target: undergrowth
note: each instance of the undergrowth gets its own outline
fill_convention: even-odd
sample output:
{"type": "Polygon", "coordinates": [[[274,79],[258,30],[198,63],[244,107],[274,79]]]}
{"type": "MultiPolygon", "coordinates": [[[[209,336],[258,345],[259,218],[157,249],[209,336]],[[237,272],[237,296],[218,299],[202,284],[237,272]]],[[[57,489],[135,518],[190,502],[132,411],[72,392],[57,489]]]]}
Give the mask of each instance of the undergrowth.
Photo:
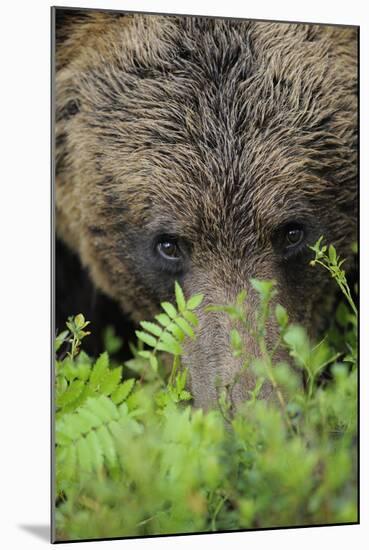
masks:
{"type": "MultiPolygon", "coordinates": [[[[161,313],[151,322],[142,322],[132,349],[133,357],[122,366],[116,366],[107,351],[95,360],[81,351],[88,323],[81,314],[68,320],[67,329],[56,338],[55,440],[56,540],[70,540],[264,528],[268,527],[352,523],[357,521],[357,313],[340,260],[333,246],[327,248],[320,239],[312,249],[315,254],[311,268],[325,268],[336,281],[345,299],[337,308],[336,323],[320,342],[311,343],[303,327],[289,323],[287,311],[280,305],[274,306],[276,291],[272,281],[251,281],[260,299],[254,336],[260,351],[258,360],[247,357],[238,328],[233,328],[230,334],[230,345],[234,354],[256,375],[256,384],[247,401],[234,413],[231,409],[228,387],[219,395],[219,408],[207,412],[191,407],[191,395],[186,386],[187,372],[181,365],[184,338],[196,338],[197,309],[203,298],[198,294],[186,301],[180,286],[175,286],[176,304],[163,303],[161,313]],[[279,325],[279,338],[273,351],[266,346],[266,322],[273,315],[279,325]],[[266,402],[257,398],[265,380],[272,385],[277,396],[276,402],[266,402]],[[289,350],[290,362],[278,362],[275,357],[278,346],[289,350]],[[327,368],[330,372],[330,383],[321,384],[320,375],[327,368]],[[306,385],[300,383],[302,373],[306,385]]],[[[242,292],[234,304],[214,305],[211,309],[220,310],[250,331],[245,311],[246,293],[242,292]]],[[[112,354],[119,346],[119,337],[107,332],[106,347],[112,354]]]]}

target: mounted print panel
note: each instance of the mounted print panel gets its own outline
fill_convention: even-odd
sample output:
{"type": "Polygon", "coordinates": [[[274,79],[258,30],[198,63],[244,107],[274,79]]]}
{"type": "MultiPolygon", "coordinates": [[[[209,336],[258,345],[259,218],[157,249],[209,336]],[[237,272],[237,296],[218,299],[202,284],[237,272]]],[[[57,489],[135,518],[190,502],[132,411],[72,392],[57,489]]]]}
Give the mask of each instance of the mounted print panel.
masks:
{"type": "Polygon", "coordinates": [[[53,497],[53,542],[348,524],[358,523],[357,395],[358,211],[358,27],[141,13],[53,7],[53,139],[55,240],[54,244],[53,497]]]}

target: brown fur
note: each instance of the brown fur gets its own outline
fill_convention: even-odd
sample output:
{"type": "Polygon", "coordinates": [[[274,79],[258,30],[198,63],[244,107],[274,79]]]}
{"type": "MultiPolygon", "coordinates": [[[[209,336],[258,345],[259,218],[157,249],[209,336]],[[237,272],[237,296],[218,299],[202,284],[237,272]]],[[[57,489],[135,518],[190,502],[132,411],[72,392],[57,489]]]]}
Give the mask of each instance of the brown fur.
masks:
{"type": "MultiPolygon", "coordinates": [[[[61,11],[57,19],[56,130],[56,215],[58,235],[75,251],[89,270],[94,284],[119,302],[123,310],[137,322],[157,312],[160,301],[172,298],[175,278],[181,282],[187,296],[199,291],[205,293],[205,304],[230,302],[243,287],[249,289],[249,277],[276,279],[279,291],[278,300],[287,307],[292,320],[303,323],[313,334],[322,316],[322,306],[333,294],[326,276],[308,265],[307,247],[291,259],[281,248],[281,233],[288,222],[304,222],[307,244],[313,243],[321,234],[350,260],[350,247],[356,236],[356,189],[357,29],[312,25],[136,15],[122,16],[96,12],[84,13],[61,11]],[[153,260],[152,239],[158,234],[178,235],[186,245],[187,259],[180,273],[173,275],[153,260]]],[[[209,407],[216,397],[216,377],[229,382],[239,368],[228,348],[230,322],[222,315],[205,313],[201,308],[199,339],[186,350],[196,404],[209,407]]],[[[255,381],[248,374],[234,390],[235,401],[243,400],[255,381]]],[[[256,352],[252,339],[245,334],[245,341],[251,353],[256,352]]],[[[248,307],[252,313],[257,303],[251,291],[248,307]]],[[[270,340],[275,330],[270,326],[270,340]]]]}

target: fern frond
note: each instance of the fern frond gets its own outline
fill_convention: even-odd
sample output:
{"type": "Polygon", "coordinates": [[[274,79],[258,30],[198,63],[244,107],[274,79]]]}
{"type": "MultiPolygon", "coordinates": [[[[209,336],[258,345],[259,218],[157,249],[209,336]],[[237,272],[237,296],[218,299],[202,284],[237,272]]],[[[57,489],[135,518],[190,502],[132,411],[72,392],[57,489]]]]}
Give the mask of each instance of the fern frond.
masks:
{"type": "Polygon", "coordinates": [[[136,331],[136,337],[145,344],[154,349],[149,352],[145,350],[140,352],[141,356],[150,360],[150,363],[156,365],[155,360],[151,358],[158,351],[163,351],[176,356],[182,355],[183,351],[181,344],[186,337],[194,338],[195,334],[193,328],[198,325],[198,320],[196,315],[192,310],[199,306],[203,298],[200,294],[193,296],[186,302],[182,288],[176,280],[175,285],[175,294],[178,311],[175,306],[168,302],[160,303],[164,312],[155,316],[157,323],[144,321],[140,323],[143,330],[136,331]]]}
{"type": "Polygon", "coordinates": [[[90,397],[96,397],[100,395],[111,396],[114,403],[119,404],[123,402],[128,396],[134,385],[134,378],[121,383],[122,373],[122,367],[111,368],[109,364],[109,355],[105,352],[92,364],[88,356],[82,358],[85,362],[78,363],[79,357],[74,360],[68,357],[62,362],[57,362],[56,368],[57,372],[56,408],[58,417],[64,414],[73,412],[84,404],[90,397]]]}
{"type": "MultiPolygon", "coordinates": [[[[119,440],[124,437],[124,430],[128,427],[137,431],[139,427],[138,423],[130,417],[127,406],[115,404],[111,399],[103,395],[98,397],[88,398],[86,402],[77,410],[71,413],[65,414],[56,422],[56,431],[57,451],[56,455],[57,475],[57,480],[62,479],[69,482],[78,479],[85,474],[97,473],[104,465],[108,468],[120,468],[119,457],[119,440]]],[[[127,397],[130,388],[126,384],[125,389],[127,397]]]]}

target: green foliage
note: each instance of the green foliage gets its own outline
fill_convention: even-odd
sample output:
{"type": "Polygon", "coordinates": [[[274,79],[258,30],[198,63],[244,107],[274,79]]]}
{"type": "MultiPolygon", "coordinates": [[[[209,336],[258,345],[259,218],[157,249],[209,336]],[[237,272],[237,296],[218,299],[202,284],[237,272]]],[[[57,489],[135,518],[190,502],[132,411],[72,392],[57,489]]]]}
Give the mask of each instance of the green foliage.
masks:
{"type": "Polygon", "coordinates": [[[80,407],[90,398],[96,397],[100,395],[110,397],[112,402],[118,405],[127,397],[133,387],[135,380],[131,378],[121,383],[122,371],[122,367],[110,368],[108,355],[106,351],[93,363],[87,355],[82,352],[74,360],[68,355],[64,360],[56,362],[56,397],[55,402],[57,419],[67,413],[73,412],[80,407]]]}
{"type": "Polygon", "coordinates": [[[68,330],[57,337],[56,350],[69,343],[71,349],[63,359],[56,362],[56,484],[58,499],[56,512],[57,540],[63,540],[258,528],[265,527],[351,523],[357,521],[357,317],[340,259],[333,247],[321,247],[321,239],[315,246],[315,265],[328,270],[341,289],[346,301],[337,308],[335,330],[341,331],[341,340],[332,331],[317,343],[311,342],[303,328],[290,323],[286,309],[277,303],[274,281],[251,281],[253,291],[259,298],[259,305],[253,319],[247,309],[246,291],[239,293],[234,304],[209,306],[207,310],[226,313],[235,324],[229,334],[230,349],[241,361],[243,369],[252,369],[257,380],[246,402],[235,412],[231,409],[230,386],[220,393],[218,409],[207,412],[195,409],[190,405],[191,396],[187,388],[187,371],[180,365],[184,340],[195,338],[198,321],[195,310],[202,302],[201,294],[187,300],[177,282],[175,288],[176,304],[162,303],[162,310],[153,321],[141,323],[137,343],[131,346],[132,357],[123,367],[113,367],[107,352],[94,361],[79,349],[86,321],[68,319],[68,330]],[[248,357],[241,335],[247,329],[259,346],[258,358],[248,357]],[[273,318],[279,327],[279,337],[271,350],[266,343],[266,326],[273,318]],[[266,381],[272,386],[276,399],[268,402],[258,399],[260,389],[266,381]],[[278,350],[284,348],[290,357],[290,363],[277,360],[278,350]],[[329,366],[331,376],[329,383],[321,384],[320,375],[329,366]],[[305,387],[301,382],[301,374],[306,379],[305,387]]]}
{"type": "Polygon", "coordinates": [[[106,328],[103,335],[105,349],[109,355],[113,355],[117,353],[122,348],[123,344],[123,340],[116,333],[114,327],[109,325],[106,328]]]}
{"type": "Polygon", "coordinates": [[[338,256],[335,247],[332,245],[322,245],[323,238],[322,235],[311,249],[315,253],[315,257],[311,262],[311,266],[319,265],[328,270],[331,275],[336,281],[354,313],[357,317],[357,309],[351,295],[350,289],[347,282],[345,272],[342,268],[342,264],[346,261],[338,256]],[[328,254],[326,253],[328,248],[328,254]]]}
{"type": "MultiPolygon", "coordinates": [[[[72,359],[78,354],[81,343],[84,337],[89,335],[91,333],[84,330],[88,325],[90,321],[85,321],[83,314],[78,314],[77,316],[69,318],[66,324],[70,332],[71,338],[67,339],[71,344],[71,349],[69,355],[72,359]]],[[[66,340],[69,333],[66,335],[64,340],[66,340]]]]}

